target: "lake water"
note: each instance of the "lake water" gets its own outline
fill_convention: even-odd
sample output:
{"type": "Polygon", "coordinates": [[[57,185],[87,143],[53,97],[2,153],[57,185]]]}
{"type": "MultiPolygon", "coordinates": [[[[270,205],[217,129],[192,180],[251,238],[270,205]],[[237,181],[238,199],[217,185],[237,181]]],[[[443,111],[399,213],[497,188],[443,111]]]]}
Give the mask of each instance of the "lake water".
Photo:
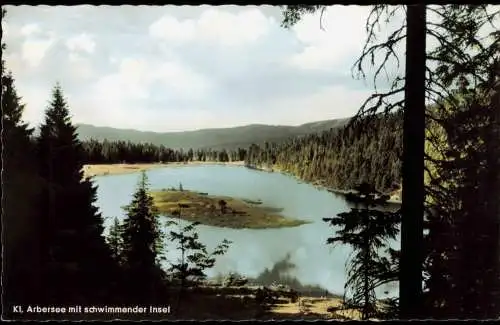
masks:
{"type": "MultiPolygon", "coordinates": [[[[287,271],[287,275],[295,277],[303,285],[318,285],[333,293],[343,293],[346,276],[345,263],[350,253],[350,248],[343,246],[326,245],[327,238],[334,235],[334,229],[321,219],[349,210],[348,203],[341,197],[301,182],[292,177],[277,173],[271,173],[248,169],[240,166],[200,165],[190,166],[169,167],[149,170],[147,173],[151,189],[178,187],[181,182],[184,189],[207,192],[211,195],[224,195],[263,201],[264,205],[283,208],[282,214],[289,217],[312,221],[310,224],[289,228],[256,230],[244,229],[239,230],[206,226],[199,226],[200,240],[212,249],[225,238],[233,242],[226,255],[219,257],[214,269],[206,273],[210,276],[235,272],[254,279],[266,269],[272,269],[275,264],[287,259],[296,266],[287,271]]],[[[98,189],[98,205],[104,217],[115,217],[123,218],[124,212],[121,207],[130,203],[139,178],[139,173],[131,174],[100,176],[94,178],[98,189]]],[[[389,291],[391,295],[397,293],[397,287],[392,286],[379,290],[379,296],[384,291],[389,291]]],[[[168,259],[178,258],[178,252],[167,247],[168,259]]],[[[105,224],[109,225],[110,219],[105,224]]]]}

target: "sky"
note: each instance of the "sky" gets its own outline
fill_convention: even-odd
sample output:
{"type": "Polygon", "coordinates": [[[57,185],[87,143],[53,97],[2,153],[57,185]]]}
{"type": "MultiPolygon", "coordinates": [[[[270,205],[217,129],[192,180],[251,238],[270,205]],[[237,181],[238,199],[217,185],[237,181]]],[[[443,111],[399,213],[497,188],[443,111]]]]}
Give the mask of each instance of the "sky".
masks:
{"type": "MultiPolygon", "coordinates": [[[[361,52],[366,39],[365,21],[371,8],[366,6],[337,6],[327,8],[320,25],[320,14],[308,15],[290,30],[281,27],[281,8],[268,6],[98,6],[6,6],[7,16],[2,22],[3,40],[7,46],[5,54],[7,69],[12,71],[18,92],[26,106],[24,119],[35,126],[41,122],[54,85],[59,82],[67,99],[74,122],[121,128],[166,132],[256,124],[295,125],[322,120],[353,116],[362,103],[373,91],[373,82],[353,79],[351,68],[361,52]]],[[[389,33],[390,25],[380,32],[389,33]]]]}

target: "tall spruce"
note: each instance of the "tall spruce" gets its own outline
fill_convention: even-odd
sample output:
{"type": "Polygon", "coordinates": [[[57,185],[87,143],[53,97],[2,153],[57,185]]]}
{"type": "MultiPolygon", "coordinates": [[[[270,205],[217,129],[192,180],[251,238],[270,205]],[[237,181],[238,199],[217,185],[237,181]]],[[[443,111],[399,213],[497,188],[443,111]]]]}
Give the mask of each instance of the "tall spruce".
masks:
{"type": "Polygon", "coordinates": [[[350,212],[339,213],[337,217],[322,219],[337,229],[335,237],[328,238],[327,243],[349,245],[353,250],[352,257],[347,263],[348,278],[345,286],[346,290],[343,308],[360,310],[362,320],[364,320],[380,315],[375,289],[391,281],[397,280],[391,260],[382,256],[382,251],[391,251],[390,240],[394,241],[399,231],[399,226],[401,221],[399,212],[393,212],[384,210],[388,197],[380,194],[370,184],[364,183],[356,187],[357,193],[349,193],[348,198],[355,206],[350,212]]]}
{"type": "Polygon", "coordinates": [[[462,105],[460,110],[441,109],[440,123],[446,144],[442,149],[445,158],[435,161],[432,182],[428,187],[430,202],[429,244],[428,269],[429,276],[426,285],[428,292],[428,303],[433,316],[437,318],[448,318],[452,317],[481,319],[498,317],[498,282],[500,277],[497,266],[498,260],[498,204],[499,191],[495,186],[499,176],[498,157],[499,150],[498,123],[494,115],[499,108],[486,96],[477,97],[477,90],[462,89],[460,97],[462,105]]]}
{"type": "Polygon", "coordinates": [[[131,296],[137,302],[145,303],[154,301],[157,296],[157,292],[161,287],[163,276],[163,271],[160,266],[163,256],[163,235],[161,231],[161,226],[159,222],[159,216],[152,197],[148,192],[148,181],[145,171],[142,171],[139,182],[131,203],[125,207],[127,214],[123,222],[122,240],[123,242],[122,261],[125,268],[131,296]]]}
{"type": "Polygon", "coordinates": [[[113,224],[110,226],[108,236],[107,234],[106,240],[111,250],[112,256],[115,261],[119,264],[122,264],[123,244],[122,231],[123,233],[123,225],[116,216],[113,220],[113,224]]]}
{"type": "MultiPolygon", "coordinates": [[[[3,289],[2,302],[4,312],[12,311],[12,306],[33,303],[37,302],[40,291],[38,241],[37,215],[33,203],[36,199],[41,184],[36,177],[36,167],[34,163],[33,146],[31,139],[33,130],[22,119],[24,107],[14,85],[15,81],[12,73],[7,72],[5,62],[2,58],[1,67],[1,76],[2,94],[1,98],[2,112],[2,169],[1,173],[2,183],[1,189],[2,201],[2,234],[3,252],[2,285],[3,289]]],[[[2,43],[2,51],[7,50],[6,45],[2,43]]],[[[2,8],[2,19],[6,13],[2,8]]]]}
{"type": "Polygon", "coordinates": [[[497,96],[499,75],[498,70],[500,33],[494,29],[488,36],[480,32],[488,27],[495,27],[492,23],[499,17],[500,11],[480,5],[460,6],[460,12],[453,7],[444,7],[440,12],[442,23],[449,32],[442,35],[440,41],[449,45],[435,49],[430,55],[442,60],[436,69],[436,75],[447,86],[449,94],[429,113],[429,119],[433,126],[433,132],[428,131],[428,174],[427,197],[429,212],[428,254],[426,264],[426,300],[431,317],[442,318],[496,318],[500,316],[499,291],[500,275],[498,267],[499,259],[499,220],[498,199],[500,192],[498,188],[499,170],[499,101],[497,96]],[[467,50],[473,45],[474,51],[467,50]]]}
{"type": "Polygon", "coordinates": [[[103,219],[94,204],[96,200],[96,189],[91,180],[83,178],[83,152],[81,143],[77,138],[76,130],[71,121],[68,106],[65,100],[60,85],[55,85],[52,94],[52,99],[45,113],[45,119],[40,128],[40,134],[37,140],[38,175],[45,181],[38,204],[42,236],[40,246],[42,256],[45,303],[60,304],[69,304],[74,303],[85,304],[110,303],[112,286],[117,279],[116,266],[103,236],[103,219]]]}

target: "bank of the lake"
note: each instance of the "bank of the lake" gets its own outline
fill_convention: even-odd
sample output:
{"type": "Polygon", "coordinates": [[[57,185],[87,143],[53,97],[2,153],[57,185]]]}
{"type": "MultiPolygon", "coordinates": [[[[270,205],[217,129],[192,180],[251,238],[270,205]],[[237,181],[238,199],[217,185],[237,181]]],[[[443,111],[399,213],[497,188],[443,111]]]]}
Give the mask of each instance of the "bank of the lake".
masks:
{"type": "MultiPolygon", "coordinates": [[[[356,191],[352,190],[340,189],[330,187],[321,180],[309,181],[305,180],[290,172],[282,169],[275,165],[271,166],[254,165],[250,165],[244,164],[245,167],[250,169],[272,173],[279,173],[296,179],[299,181],[305,182],[314,186],[319,189],[323,189],[329,192],[343,196],[356,191]]],[[[401,205],[401,189],[390,194],[391,198],[387,202],[388,204],[393,205],[401,205]]]]}
{"type": "Polygon", "coordinates": [[[308,223],[308,221],[288,218],[279,214],[284,209],[260,205],[262,201],[256,201],[248,199],[242,199],[226,196],[214,196],[207,193],[186,190],[182,189],[171,188],[161,190],[151,191],[151,194],[158,209],[161,214],[169,216],[174,215],[183,220],[191,222],[198,222],[204,225],[218,227],[237,229],[263,229],[274,228],[295,227],[308,223]]]}
{"type": "Polygon", "coordinates": [[[176,167],[194,165],[222,165],[243,166],[245,162],[241,161],[222,162],[210,161],[190,161],[188,162],[179,162],[157,163],[149,163],[145,164],[141,163],[133,164],[129,163],[119,164],[89,164],[83,166],[84,177],[104,176],[135,173],[146,170],[169,167],[176,167]]]}
{"type": "MultiPolygon", "coordinates": [[[[287,171],[285,171],[276,166],[269,167],[265,166],[246,165],[244,161],[232,161],[228,162],[208,161],[190,161],[188,162],[179,162],[139,164],[91,164],[85,165],[83,171],[85,177],[103,176],[136,173],[145,170],[155,169],[169,167],[196,166],[207,165],[215,165],[244,166],[250,169],[272,173],[279,173],[297,179],[298,181],[305,182],[314,186],[319,189],[323,189],[335,194],[344,195],[353,191],[352,190],[338,189],[332,188],[324,184],[320,180],[312,181],[307,181],[287,171]]],[[[401,205],[401,190],[396,195],[392,196],[388,203],[394,205],[401,205]]]]}

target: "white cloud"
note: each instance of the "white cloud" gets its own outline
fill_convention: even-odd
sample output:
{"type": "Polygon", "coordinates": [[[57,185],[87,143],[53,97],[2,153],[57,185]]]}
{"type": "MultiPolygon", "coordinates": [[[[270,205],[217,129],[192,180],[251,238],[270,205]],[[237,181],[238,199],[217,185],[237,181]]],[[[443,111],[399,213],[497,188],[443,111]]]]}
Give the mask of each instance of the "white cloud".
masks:
{"type": "Polygon", "coordinates": [[[254,8],[242,10],[238,14],[234,14],[218,9],[211,8],[203,12],[198,21],[198,26],[200,38],[213,42],[220,42],[221,45],[226,46],[240,45],[254,42],[268,33],[270,25],[273,20],[264,16],[260,10],[254,8]]]}
{"type": "Polygon", "coordinates": [[[157,80],[160,81],[169,88],[173,90],[178,95],[186,98],[187,99],[200,99],[207,95],[213,86],[212,82],[208,78],[196,73],[190,69],[188,67],[175,62],[167,62],[160,65],[151,76],[153,80],[157,80]]]}
{"type": "Polygon", "coordinates": [[[160,39],[171,42],[186,42],[191,41],[194,39],[196,31],[196,25],[195,21],[188,19],[189,20],[180,21],[175,18],[171,16],[165,15],[158,20],[151,24],[149,28],[149,32],[150,36],[156,39],[160,39]]]}
{"type": "Polygon", "coordinates": [[[96,44],[94,40],[93,41],[93,37],[85,33],[80,34],[67,39],[66,43],[66,47],[71,51],[82,51],[91,54],[94,52],[96,44]]]}
{"type": "Polygon", "coordinates": [[[92,64],[90,60],[76,53],[70,53],[68,59],[69,65],[69,73],[76,79],[89,79],[95,75],[95,72],[93,68],[92,64]]]}
{"type": "Polygon", "coordinates": [[[266,111],[266,119],[261,123],[272,124],[270,123],[282,124],[299,125],[309,122],[329,119],[349,117],[355,115],[361,105],[368,97],[372,92],[368,90],[353,90],[340,85],[333,85],[320,88],[317,92],[304,96],[291,96],[284,98],[279,98],[264,105],[269,108],[266,111]]]}
{"type": "Polygon", "coordinates": [[[41,31],[41,29],[38,24],[32,23],[31,23],[23,26],[20,30],[20,32],[23,36],[28,37],[34,34],[40,33],[41,31]]]}
{"type": "Polygon", "coordinates": [[[23,119],[28,122],[35,126],[39,125],[43,120],[45,111],[48,106],[51,92],[51,85],[43,87],[25,87],[21,84],[16,84],[18,92],[22,97],[21,101],[26,104],[23,115],[23,119]]]}
{"type": "Polygon", "coordinates": [[[346,58],[357,56],[365,38],[363,13],[369,8],[352,6],[347,9],[339,6],[329,9],[325,15],[324,32],[319,27],[319,16],[307,17],[292,30],[286,31],[278,25],[279,9],[255,7],[223,7],[171,8],[137,7],[133,12],[123,7],[89,7],[90,13],[83,15],[78,11],[73,14],[64,7],[48,7],[43,10],[32,7],[23,9],[9,8],[9,26],[7,64],[14,74],[20,95],[25,97],[27,105],[26,119],[37,123],[43,116],[43,111],[50,96],[50,89],[56,81],[61,81],[65,93],[72,94],[68,101],[75,122],[162,131],[231,126],[255,123],[278,124],[301,124],[309,121],[353,115],[369,92],[351,90],[357,85],[345,81],[344,74],[350,74],[350,67],[336,64],[346,58]],[[309,71],[297,67],[322,67],[320,71],[309,71]],[[49,26],[56,34],[47,34],[44,26],[49,26]],[[136,16],[142,17],[130,25],[130,18],[136,16]],[[335,75],[325,69],[329,67],[335,67],[335,75]],[[37,23],[25,25],[27,21],[37,23]],[[335,87],[338,83],[346,87],[335,87]]]}
{"type": "Polygon", "coordinates": [[[34,68],[40,65],[50,47],[55,43],[55,36],[51,36],[48,38],[34,38],[36,39],[28,38],[22,45],[22,58],[28,63],[30,67],[34,68]]]}
{"type": "MultiPolygon", "coordinates": [[[[151,87],[155,85],[164,85],[163,96],[170,98],[179,99],[183,102],[187,102],[200,99],[208,93],[212,85],[209,79],[192,71],[178,62],[151,62],[144,59],[132,58],[125,58],[120,61],[116,72],[104,76],[97,80],[95,84],[89,88],[85,95],[75,100],[76,105],[74,106],[76,121],[101,125],[120,125],[120,127],[139,127],[146,128],[161,124],[157,117],[146,113],[152,93],[151,87]],[[99,115],[99,122],[94,122],[99,115]]],[[[189,119],[185,118],[187,124],[189,119]]]]}
{"type": "Polygon", "coordinates": [[[147,62],[144,60],[127,58],[122,60],[119,67],[119,71],[115,73],[101,77],[97,82],[93,88],[96,95],[97,103],[110,100],[117,103],[122,103],[117,106],[119,106],[131,100],[142,99],[147,99],[149,96],[149,92],[146,85],[150,82],[147,69],[147,62]]]}
{"type": "Polygon", "coordinates": [[[235,14],[218,8],[211,8],[202,12],[196,20],[192,19],[178,20],[177,18],[167,15],[164,16],[150,25],[149,30],[150,36],[154,38],[170,42],[181,43],[196,41],[201,41],[214,43],[224,46],[240,46],[253,43],[268,33],[270,27],[275,21],[271,18],[264,16],[261,11],[255,8],[245,8],[235,14]]]}
{"type": "Polygon", "coordinates": [[[364,6],[344,6],[339,5],[330,7],[325,10],[322,20],[320,12],[313,14],[304,16],[292,29],[297,39],[306,46],[302,51],[293,55],[290,59],[288,63],[299,68],[311,70],[330,68],[343,61],[350,56],[359,54],[366,36],[364,24],[360,24],[360,20],[364,22],[371,8],[364,6]]]}

